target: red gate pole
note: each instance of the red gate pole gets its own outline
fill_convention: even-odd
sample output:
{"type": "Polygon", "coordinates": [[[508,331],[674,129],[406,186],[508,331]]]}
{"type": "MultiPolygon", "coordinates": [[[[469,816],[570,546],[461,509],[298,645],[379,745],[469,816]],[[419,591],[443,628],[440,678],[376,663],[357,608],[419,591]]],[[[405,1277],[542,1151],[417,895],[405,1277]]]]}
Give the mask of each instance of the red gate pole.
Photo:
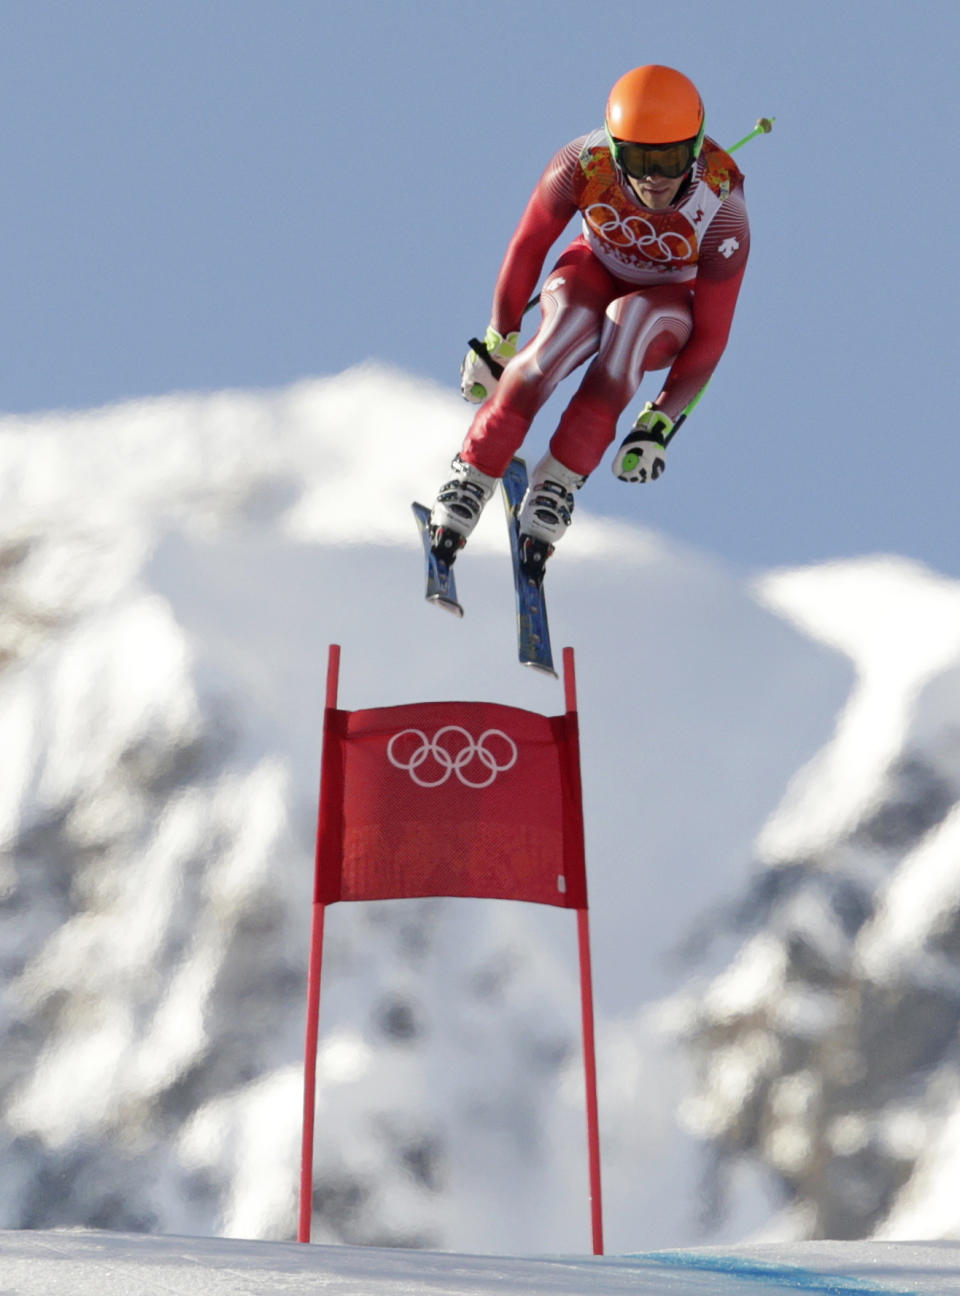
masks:
{"type": "Polygon", "coordinates": [[[604,1255],[600,1149],[592,985],[589,928],[587,909],[577,910],[580,963],[588,1148],[592,1242],[594,1255],[604,1255]]]}
{"type": "MultiPolygon", "coordinates": [[[[304,1083],[298,1241],[309,1244],[311,1237],[313,1194],[313,1167],[319,1015],[325,905],[317,900],[316,878],[312,914],[308,979],[306,1037],[304,1063],[304,1083]]],[[[330,713],[337,708],[340,653],[340,645],[330,645],[328,660],[324,746],[321,762],[321,790],[323,778],[323,760],[326,753],[326,731],[330,713]]],[[[323,822],[323,799],[321,794],[318,843],[323,822]]]]}
{"type": "MultiPolygon", "coordinates": [[[[591,956],[588,911],[585,907],[577,910],[585,1084],[591,1223],[593,1253],[600,1256],[604,1253],[600,1145],[591,956]]],[[[565,700],[567,714],[577,720],[577,706],[574,653],[570,646],[563,649],[565,700]]],[[[579,769],[579,741],[577,733],[577,766],[579,769]]]]}

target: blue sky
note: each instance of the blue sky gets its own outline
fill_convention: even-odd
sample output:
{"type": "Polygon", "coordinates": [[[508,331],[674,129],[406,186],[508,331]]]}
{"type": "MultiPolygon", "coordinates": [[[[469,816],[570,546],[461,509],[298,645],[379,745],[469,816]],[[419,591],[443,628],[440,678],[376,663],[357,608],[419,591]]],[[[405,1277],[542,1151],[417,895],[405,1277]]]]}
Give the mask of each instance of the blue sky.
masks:
{"type": "MultiPolygon", "coordinates": [[[[957,170],[952,159],[960,5],[951,0],[928,3],[685,3],[659,7],[611,0],[597,7],[560,0],[486,4],[296,0],[4,0],[0,7],[0,168],[4,183],[0,332],[3,412],[77,408],[174,391],[277,386],[377,358],[454,389],[466,338],[486,325],[498,262],[530,191],[553,150],[600,121],[608,87],[628,66],[659,61],[683,68],[701,87],[711,132],[726,144],[747,133],[759,115],[776,115],[776,131],[743,150],[754,247],[730,344],[706,397],[671,449],[667,474],[654,487],[625,487],[602,465],[582,497],[591,510],[638,519],[747,570],[881,551],[911,555],[950,575],[960,575],[954,494],[960,472],[958,331],[957,170]]],[[[526,453],[542,452],[568,384],[535,422],[526,453]]],[[[637,396],[640,404],[660,388],[655,374],[637,396]]]]}

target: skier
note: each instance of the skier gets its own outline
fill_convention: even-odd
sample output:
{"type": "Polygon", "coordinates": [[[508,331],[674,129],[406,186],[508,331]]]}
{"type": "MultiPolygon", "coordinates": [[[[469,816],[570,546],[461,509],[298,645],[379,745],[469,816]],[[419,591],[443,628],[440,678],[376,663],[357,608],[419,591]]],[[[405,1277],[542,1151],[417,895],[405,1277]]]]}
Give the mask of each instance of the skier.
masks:
{"type": "Polygon", "coordinates": [[[660,394],[645,405],[612,461],[613,474],[625,482],[655,481],[665,469],[665,446],[683,414],[702,392],[725,348],[748,255],[749,229],[741,174],[732,158],[705,135],[705,113],[697,89],[685,75],[669,67],[651,65],[632,69],[616,82],[607,101],[605,128],[571,141],[552,158],[536,187],[510,243],[496,283],[491,321],[482,343],[474,342],[461,367],[461,392],[468,401],[481,404],[430,514],[430,545],[437,556],[450,564],[473,530],[482,509],[522,443],[534,417],[563,378],[593,357],[549,444],[549,450],[534,469],[519,514],[523,571],[541,579],[544,563],[571,521],[575,492],[597,466],[615,437],[617,420],[649,370],[670,369],[660,394]],[[579,210],[582,232],[559,256],[540,293],[541,322],[533,339],[518,351],[521,318],[550,248],[579,210]]]}

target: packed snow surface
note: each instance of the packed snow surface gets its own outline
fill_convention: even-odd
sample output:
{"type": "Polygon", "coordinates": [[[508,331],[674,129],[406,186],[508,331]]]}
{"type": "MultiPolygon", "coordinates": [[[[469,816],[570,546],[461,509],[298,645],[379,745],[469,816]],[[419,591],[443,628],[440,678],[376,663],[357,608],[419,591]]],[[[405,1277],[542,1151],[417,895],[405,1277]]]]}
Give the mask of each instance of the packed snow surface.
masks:
{"type": "Polygon", "coordinates": [[[234,1296],[243,1291],[268,1296],[498,1296],[617,1296],[621,1293],[666,1296],[761,1296],[781,1292],[820,1293],[829,1296],[919,1296],[960,1292],[960,1244],[859,1243],[745,1247],[602,1257],[502,1257],[371,1248],[302,1246],[225,1240],[77,1232],[0,1233],[0,1283],[19,1296],[206,1296],[234,1296]]]}

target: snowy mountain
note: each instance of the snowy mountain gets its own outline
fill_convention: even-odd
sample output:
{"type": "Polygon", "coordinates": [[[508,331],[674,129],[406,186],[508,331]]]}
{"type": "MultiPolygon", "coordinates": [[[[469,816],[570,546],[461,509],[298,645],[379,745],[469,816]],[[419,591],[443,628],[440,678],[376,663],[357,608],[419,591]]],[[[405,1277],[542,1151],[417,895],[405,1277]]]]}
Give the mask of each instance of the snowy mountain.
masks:
{"type": "Polygon", "coordinates": [[[692,1034],[701,1057],[701,1093],[687,1108],[693,1128],[713,1140],[721,1159],[758,1159],[776,1177],[790,1204],[785,1223],[792,1235],[839,1238],[956,1236],[960,1221],[954,1193],[941,1191],[955,1155],[953,1144],[960,1072],[957,1030],[960,1019],[960,885],[956,865],[960,842],[960,587],[906,562],[885,559],[772,575],[762,585],[767,602],[810,633],[847,653],[857,666],[857,680],[830,741],[794,778],[783,801],[758,838],[756,871],[728,909],[728,927],[743,933],[743,944],[729,965],[697,998],[686,997],[684,1031],[692,1034]]]}
{"type": "MultiPolygon", "coordinates": [[[[327,645],[343,645],[340,702],[347,709],[444,697],[489,700],[554,714],[563,710],[562,687],[516,666],[504,524],[491,507],[459,568],[463,623],[426,607],[410,500],[433,492],[470,418],[459,398],[380,367],[369,366],[281,391],[179,395],[92,411],[0,420],[0,731],[4,735],[0,796],[0,1150],[0,1228],[85,1227],[286,1239],[295,1227],[308,917],[327,645]]],[[[955,585],[891,558],[747,579],[641,528],[591,518],[589,484],[549,581],[554,641],[576,647],[593,942],[608,1250],[626,1251],[732,1240],[766,1227],[787,1236],[928,1235],[957,1228],[947,1193],[956,1079],[950,837],[958,777],[955,706],[960,599],[955,585]],[[728,1170],[724,1212],[705,1209],[717,1169],[728,1170]]],[[[570,914],[532,906],[431,900],[333,907],[328,915],[318,1092],[315,1240],[531,1253],[589,1250],[575,937],[570,914]]]]}

